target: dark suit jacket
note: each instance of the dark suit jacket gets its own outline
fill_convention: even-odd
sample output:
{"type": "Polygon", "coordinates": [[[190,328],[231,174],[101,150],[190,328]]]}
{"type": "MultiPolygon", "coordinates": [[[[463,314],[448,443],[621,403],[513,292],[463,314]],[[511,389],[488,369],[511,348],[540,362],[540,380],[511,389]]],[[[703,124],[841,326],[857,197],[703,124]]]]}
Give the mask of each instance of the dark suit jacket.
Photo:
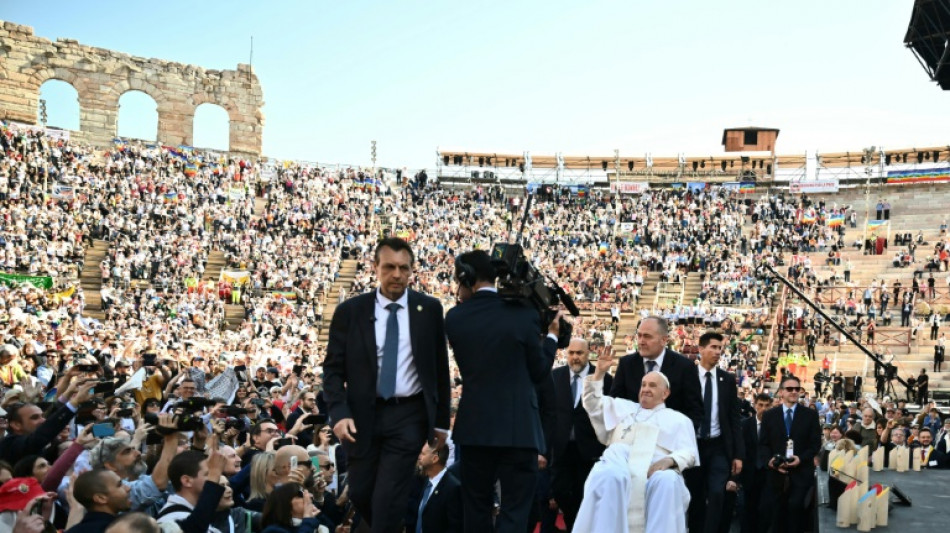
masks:
{"type": "Polygon", "coordinates": [[[540,314],[531,306],[515,302],[506,302],[493,291],[478,291],[469,299],[450,310],[445,318],[445,330],[461,374],[464,390],[458,409],[452,436],[457,445],[529,448],[545,453],[545,442],[540,416],[536,386],[549,378],[556,352],[556,341],[548,337],[541,340],[540,314]]]}
{"type": "Polygon", "coordinates": [[[793,440],[794,454],[800,459],[801,465],[789,471],[789,480],[796,480],[800,483],[809,483],[813,481],[814,469],[814,459],[820,451],[821,443],[821,430],[817,412],[801,405],[796,406],[790,434],[786,434],[784,418],[784,407],[779,406],[771,408],[763,414],[759,446],[759,460],[767,466],[769,461],[775,454],[785,454],[789,437],[793,440]]]}
{"type": "Polygon", "coordinates": [[[72,420],[74,413],[64,404],[58,402],[58,405],[44,422],[32,433],[25,435],[19,435],[8,433],[0,442],[0,459],[5,461],[12,465],[24,457],[31,454],[42,454],[44,450],[72,420]]]}
{"type": "MultiPolygon", "coordinates": [[[[324,363],[324,392],[332,424],[344,418],[353,418],[357,432],[351,455],[366,453],[372,439],[376,407],[377,359],[375,325],[375,305],[377,294],[375,290],[346,300],[336,308],[331,321],[326,357],[324,363]]],[[[413,358],[423,392],[428,422],[428,439],[434,438],[434,427],[449,429],[450,381],[442,306],[437,299],[409,289],[408,300],[409,326],[413,358]]]]}
{"type": "MultiPolygon", "coordinates": [[[[701,387],[697,378],[695,363],[676,352],[667,348],[660,370],[670,382],[670,395],[664,404],[668,407],[684,414],[692,420],[695,428],[699,428],[704,415],[701,387]]],[[[620,358],[609,396],[627,399],[639,403],[639,393],[645,370],[643,357],[637,352],[620,358]]]]}
{"type": "Polygon", "coordinates": [[[745,443],[741,435],[739,411],[739,402],[735,375],[717,367],[714,378],[718,387],[718,410],[720,430],[724,445],[724,449],[727,450],[730,462],[736,459],[744,460],[745,452],[745,443]]]}
{"type": "Polygon", "coordinates": [[[542,431],[544,436],[545,450],[544,455],[549,464],[552,462],[553,454],[553,441],[556,423],[556,399],[555,386],[552,379],[549,377],[536,386],[536,392],[539,402],[539,411],[541,419],[542,431]]]}
{"type": "MultiPolygon", "coordinates": [[[[448,470],[430,495],[422,514],[422,531],[426,533],[430,532],[461,533],[463,529],[463,508],[460,481],[448,470]]],[[[419,482],[414,483],[406,520],[406,532],[415,532],[419,506],[424,486],[428,479],[418,478],[419,482]]]]}
{"type": "Polygon", "coordinates": [[[937,461],[937,468],[944,468],[942,469],[950,468],[950,451],[947,446],[948,442],[945,438],[940,440],[933,445],[935,446],[930,458],[937,461]]]}
{"type": "Polygon", "coordinates": [[[742,440],[744,444],[743,467],[740,475],[740,479],[743,486],[750,487],[755,487],[756,479],[756,474],[763,472],[767,467],[767,463],[762,461],[758,453],[759,441],[757,433],[757,422],[755,416],[741,420],[741,426],[742,440]]]}
{"type": "MultiPolygon", "coordinates": [[[[574,429],[576,444],[581,455],[591,461],[597,461],[606,447],[598,441],[589,417],[580,400],[574,407],[571,392],[572,373],[569,366],[563,366],[553,370],[552,375],[556,397],[555,404],[556,420],[553,441],[554,450],[553,457],[556,462],[563,455],[570,439],[571,428],[574,429]]],[[[613,379],[610,374],[605,374],[604,379],[604,390],[610,391],[613,379]]],[[[588,363],[589,375],[594,373],[594,364],[588,363]]],[[[579,388],[583,391],[583,380],[578,383],[579,388]]]]}

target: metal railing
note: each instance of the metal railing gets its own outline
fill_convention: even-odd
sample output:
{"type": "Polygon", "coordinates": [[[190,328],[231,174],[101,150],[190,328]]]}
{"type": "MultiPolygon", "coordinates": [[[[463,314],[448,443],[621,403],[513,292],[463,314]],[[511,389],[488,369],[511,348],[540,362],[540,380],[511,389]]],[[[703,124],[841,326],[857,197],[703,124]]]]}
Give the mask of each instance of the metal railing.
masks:
{"type": "Polygon", "coordinates": [[[760,357],[762,361],[760,369],[763,376],[768,368],[768,361],[773,353],[775,341],[777,334],[779,321],[785,319],[786,306],[788,289],[783,285],[781,294],[775,315],[772,318],[772,324],[770,330],[768,339],[765,350],[760,357]]]}
{"type": "Polygon", "coordinates": [[[658,282],[656,288],[653,305],[653,311],[655,312],[661,308],[660,304],[662,299],[666,308],[676,307],[682,305],[685,293],[685,283],[681,282],[658,282]]]}

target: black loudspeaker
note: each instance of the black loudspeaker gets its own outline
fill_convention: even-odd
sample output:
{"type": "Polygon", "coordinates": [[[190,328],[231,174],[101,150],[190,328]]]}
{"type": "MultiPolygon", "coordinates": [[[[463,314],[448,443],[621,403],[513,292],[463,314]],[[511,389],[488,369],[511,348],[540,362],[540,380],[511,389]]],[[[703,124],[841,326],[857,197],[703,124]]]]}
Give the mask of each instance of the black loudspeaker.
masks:
{"type": "Polygon", "coordinates": [[[912,506],[912,502],[910,498],[902,491],[895,485],[891,486],[891,493],[895,496],[897,500],[894,504],[908,507],[912,506]]]}
{"type": "Polygon", "coordinates": [[[698,169],[699,164],[698,161],[693,161],[692,164],[693,171],[696,172],[698,169]]]}
{"type": "Polygon", "coordinates": [[[721,167],[722,171],[725,171],[727,167],[727,163],[726,161],[722,161],[721,163],[721,167]]]}
{"type": "Polygon", "coordinates": [[[629,162],[628,160],[628,169],[629,171],[633,171],[634,167],[634,161],[630,160],[629,162]]]}
{"type": "Polygon", "coordinates": [[[461,256],[456,256],[455,261],[455,267],[456,277],[460,285],[469,288],[473,287],[476,281],[476,275],[473,267],[464,262],[461,258],[461,256]]]}
{"type": "Polygon", "coordinates": [[[606,171],[608,167],[608,162],[606,161],[602,161],[602,167],[603,171],[606,171]]]}
{"type": "Polygon", "coordinates": [[[446,156],[443,156],[443,164],[446,166],[450,165],[449,164],[449,160],[450,160],[448,155],[444,155],[446,156]]]}

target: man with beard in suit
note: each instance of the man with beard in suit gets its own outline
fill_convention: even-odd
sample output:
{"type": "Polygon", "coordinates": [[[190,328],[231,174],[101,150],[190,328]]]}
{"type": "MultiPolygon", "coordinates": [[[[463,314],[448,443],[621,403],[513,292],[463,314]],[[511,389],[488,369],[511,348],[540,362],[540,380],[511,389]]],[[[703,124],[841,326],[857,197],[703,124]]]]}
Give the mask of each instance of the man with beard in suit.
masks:
{"type": "Polygon", "coordinates": [[[759,442],[759,460],[767,464],[770,471],[764,496],[760,504],[761,516],[771,516],[773,525],[785,524],[787,533],[800,533],[804,531],[807,503],[805,498],[815,483],[815,459],[821,447],[821,431],[817,412],[800,404],[799,399],[803,390],[799,379],[790,373],[781,382],[778,393],[783,403],[763,413],[759,442]],[[776,460],[776,455],[785,458],[780,462],[776,460]]]}
{"type": "MultiPolygon", "coordinates": [[[[554,437],[552,493],[564,516],[565,523],[569,531],[573,529],[575,519],[583,497],[584,485],[592,467],[604,451],[605,446],[598,441],[589,417],[580,400],[585,378],[594,373],[594,365],[590,363],[590,354],[613,349],[609,346],[605,348],[599,340],[592,341],[589,346],[586,340],[574,337],[567,348],[567,365],[552,370],[555,392],[555,404],[556,420],[554,437]]],[[[612,379],[609,373],[604,375],[604,388],[609,390],[612,379]]]]}
{"type": "Polygon", "coordinates": [[[669,324],[664,318],[656,316],[648,316],[640,322],[637,332],[638,350],[632,354],[623,357],[619,362],[610,392],[610,396],[634,401],[638,400],[641,383],[644,375],[651,371],[660,371],[668,378],[670,394],[665,403],[667,407],[682,413],[691,419],[697,431],[703,419],[704,411],[700,384],[696,377],[696,365],[681,354],[666,348],[669,338],[669,324]]]}
{"type": "Polygon", "coordinates": [[[704,413],[697,439],[699,454],[699,467],[685,471],[684,476],[691,495],[689,510],[689,531],[712,533],[719,533],[723,521],[731,522],[731,516],[723,516],[726,484],[730,477],[740,474],[743,466],[744,444],[740,434],[738,396],[735,375],[725,371],[718,367],[723,345],[724,335],[714,332],[707,332],[699,337],[699,350],[700,360],[695,377],[700,384],[703,397],[704,413]]]}
{"type": "Polygon", "coordinates": [[[538,456],[546,451],[536,386],[551,379],[551,368],[556,355],[560,313],[548,327],[544,337],[539,312],[528,303],[504,301],[495,290],[496,271],[487,252],[476,250],[459,255],[455,261],[455,276],[460,304],[451,309],[445,318],[445,330],[464,383],[452,437],[459,449],[465,531],[475,533],[494,531],[501,533],[522,533],[527,530],[530,510],[538,479],[538,456]],[[501,500],[497,518],[492,525],[495,487],[497,481],[500,485],[501,500]]]}
{"type": "Polygon", "coordinates": [[[444,445],[449,425],[450,380],[442,305],[435,298],[407,289],[412,274],[414,255],[408,243],[400,238],[387,238],[378,242],[373,263],[378,283],[377,290],[348,299],[338,306],[333,315],[324,365],[324,392],[334,432],[347,451],[349,494],[353,503],[375,532],[401,532],[408,501],[409,486],[420,450],[428,439],[436,449],[444,445]]]}
{"type": "Polygon", "coordinates": [[[406,525],[406,533],[428,533],[432,532],[453,533],[460,533],[463,527],[462,514],[461,487],[457,478],[445,468],[449,455],[449,446],[444,446],[436,450],[426,444],[418,456],[417,473],[422,476],[423,484],[414,491],[410,502],[406,525]]]}

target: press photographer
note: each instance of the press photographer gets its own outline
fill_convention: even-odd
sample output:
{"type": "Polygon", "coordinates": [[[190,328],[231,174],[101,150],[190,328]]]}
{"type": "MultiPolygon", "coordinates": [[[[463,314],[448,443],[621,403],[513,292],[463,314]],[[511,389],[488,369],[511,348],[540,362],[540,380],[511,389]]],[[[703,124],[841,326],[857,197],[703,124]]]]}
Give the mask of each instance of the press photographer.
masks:
{"type": "Polygon", "coordinates": [[[545,449],[535,385],[550,377],[562,321],[561,312],[552,317],[543,338],[541,317],[537,309],[527,301],[502,299],[495,287],[497,272],[487,252],[477,250],[457,256],[454,267],[460,303],[446,314],[446,333],[460,371],[464,387],[453,431],[453,440],[460,449],[465,531],[525,531],[537,480],[538,457],[545,449]],[[501,481],[501,506],[497,524],[492,524],[494,487],[497,480],[501,481]]]}

